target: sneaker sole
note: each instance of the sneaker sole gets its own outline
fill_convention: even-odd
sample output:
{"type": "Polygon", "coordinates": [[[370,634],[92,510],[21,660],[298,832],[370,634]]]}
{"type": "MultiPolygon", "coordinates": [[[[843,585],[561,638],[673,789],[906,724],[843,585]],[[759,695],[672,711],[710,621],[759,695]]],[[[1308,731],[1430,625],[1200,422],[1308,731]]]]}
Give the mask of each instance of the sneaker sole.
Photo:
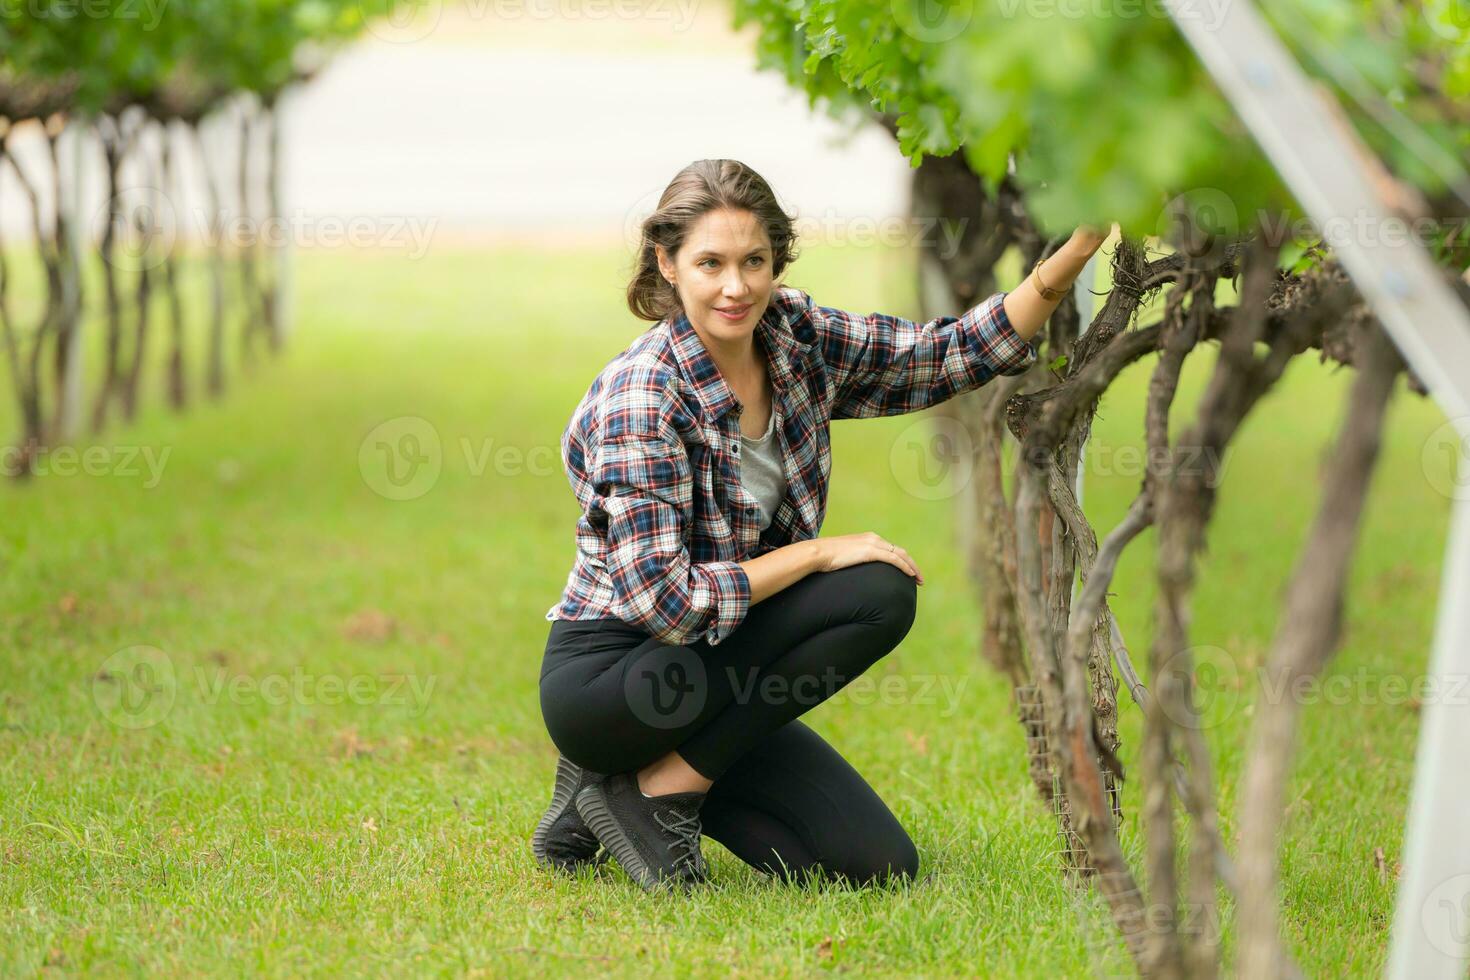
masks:
{"type": "Polygon", "coordinates": [[[561,758],[558,763],[551,805],[538,823],[532,837],[532,850],[536,861],[542,868],[572,872],[586,865],[598,866],[606,860],[606,854],[571,862],[560,862],[552,859],[546,850],[546,843],[552,826],[566,811],[569,806],[574,806],[574,793],[581,778],[581,770],[568,760],[561,758]]]}
{"type": "Polygon", "coordinates": [[[634,881],[646,892],[652,892],[662,886],[676,884],[688,889],[688,881],[676,876],[659,877],[649,867],[637,849],[612,816],[596,786],[588,786],[575,797],[575,805],[579,814],[598,839],[634,881]]]}

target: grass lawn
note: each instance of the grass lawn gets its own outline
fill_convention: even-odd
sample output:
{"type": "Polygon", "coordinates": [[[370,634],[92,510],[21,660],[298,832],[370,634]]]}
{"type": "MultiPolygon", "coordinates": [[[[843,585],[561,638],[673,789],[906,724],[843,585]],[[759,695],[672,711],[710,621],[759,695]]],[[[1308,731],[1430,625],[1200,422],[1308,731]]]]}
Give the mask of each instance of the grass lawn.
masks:
{"type": "MultiPolygon", "coordinates": [[[[537,687],[546,621],[571,564],[576,507],[556,457],[559,432],[593,375],[643,328],[620,306],[624,260],[620,252],[434,252],[414,263],[388,254],[301,253],[295,268],[296,333],[283,360],[240,379],[227,399],[176,417],[151,405],[134,426],[104,433],[95,470],[0,487],[0,971],[359,973],[408,972],[784,973],[827,968],[909,973],[1064,976],[1127,972],[1127,961],[1094,903],[1078,902],[1055,873],[1055,828],[1030,787],[1007,686],[977,658],[978,605],[954,544],[953,500],[914,496],[918,462],[903,449],[923,415],[837,424],[828,534],[874,529],[912,550],[927,577],[913,631],[868,677],[898,680],[843,692],[805,717],[871,781],[918,841],[925,881],[905,890],[777,887],[708,840],[714,885],[688,898],[646,896],[613,866],[580,880],[549,877],[533,864],[527,840],[549,797],[556,754],[541,724],[537,687]],[[381,442],[432,461],[402,486],[385,479],[381,442]]],[[[1307,706],[1283,854],[1287,929],[1308,975],[1377,974],[1385,957],[1418,715],[1392,685],[1417,680],[1426,667],[1449,504],[1420,456],[1442,415],[1400,384],[1347,605],[1346,641],[1331,670],[1343,682],[1307,706]]],[[[1287,577],[1318,497],[1317,477],[1350,377],[1304,357],[1250,422],[1230,458],[1192,621],[1211,674],[1203,682],[1227,839],[1236,835],[1236,790],[1257,682],[1287,577]]],[[[809,248],[787,278],[828,305],[915,315],[909,257],[899,251],[809,248]]],[[[1147,363],[1135,366],[1102,406],[1085,501],[1100,531],[1118,521],[1137,486],[1147,363]]],[[[1140,662],[1150,634],[1152,532],[1124,558],[1114,607],[1140,662]]],[[[1125,846],[1139,854],[1139,785],[1128,782],[1125,846]]],[[[1188,412],[1214,354],[1189,364],[1180,401],[1188,412]]],[[[1125,764],[1136,764],[1141,718],[1124,706],[1125,764]]]]}

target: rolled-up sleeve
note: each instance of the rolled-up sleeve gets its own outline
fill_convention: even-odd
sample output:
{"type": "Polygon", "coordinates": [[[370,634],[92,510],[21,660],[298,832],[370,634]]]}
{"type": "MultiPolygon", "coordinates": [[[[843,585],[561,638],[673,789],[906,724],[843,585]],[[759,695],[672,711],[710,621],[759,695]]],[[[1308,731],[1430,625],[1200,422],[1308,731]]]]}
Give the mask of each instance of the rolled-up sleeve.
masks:
{"type": "Polygon", "coordinates": [[[687,545],[688,520],[692,517],[692,477],[688,452],[651,391],[645,398],[631,397],[608,426],[597,449],[591,477],[595,496],[589,512],[595,523],[605,522],[606,545],[605,564],[612,584],[614,614],[669,644],[684,644],[703,638],[713,645],[721,641],[744,619],[750,604],[750,582],[744,569],[735,561],[692,562],[687,545]]]}
{"type": "Polygon", "coordinates": [[[859,314],[813,304],[809,308],[827,368],[832,418],[864,418],[904,414],[937,405],[961,393],[981,387],[997,376],[1021,374],[1038,359],[1037,346],[1019,337],[1002,305],[1007,292],[995,293],[959,317],[941,316],[923,323],[881,313],[859,314]]]}

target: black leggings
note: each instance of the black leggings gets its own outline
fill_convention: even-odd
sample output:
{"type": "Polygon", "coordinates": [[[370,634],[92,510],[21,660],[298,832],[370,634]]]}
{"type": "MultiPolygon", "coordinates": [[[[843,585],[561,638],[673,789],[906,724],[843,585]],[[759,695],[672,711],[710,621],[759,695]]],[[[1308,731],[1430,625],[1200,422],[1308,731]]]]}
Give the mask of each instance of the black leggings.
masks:
{"type": "Polygon", "coordinates": [[[885,562],[872,562],[814,574],[750,607],[746,617],[721,643],[711,646],[702,639],[684,646],[669,645],[617,619],[552,622],[542,665],[540,695],[543,716],[553,743],[568,759],[589,770],[607,774],[639,769],[675,750],[712,784],[701,810],[704,832],[748,864],[769,873],[801,880],[808,870],[858,884],[917,872],[918,856],[912,840],[882,800],[847,761],[797,717],[831,696],[899,644],[915,620],[917,587],[912,576],[885,562]]]}

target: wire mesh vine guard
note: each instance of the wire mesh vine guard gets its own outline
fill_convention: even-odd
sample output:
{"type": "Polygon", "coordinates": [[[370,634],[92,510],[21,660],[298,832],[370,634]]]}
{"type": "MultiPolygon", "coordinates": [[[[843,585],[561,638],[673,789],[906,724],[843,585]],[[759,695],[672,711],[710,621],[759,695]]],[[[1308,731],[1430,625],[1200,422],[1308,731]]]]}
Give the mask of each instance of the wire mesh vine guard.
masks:
{"type": "MultiPolygon", "coordinates": [[[[1018,715],[1024,730],[1029,768],[1034,777],[1043,773],[1049,781],[1050,790],[1048,795],[1058,834],[1058,856],[1061,867],[1080,879],[1090,878],[1097,873],[1090,861],[1087,848],[1073,826],[1071,806],[1063,785],[1059,766],[1050,748],[1042,694],[1037,684],[1015,686],[1014,691],[1018,715]]],[[[1104,784],[1111,806],[1115,829],[1121,840],[1123,820],[1120,796],[1114,775],[1111,771],[1103,770],[1104,784]]]]}

